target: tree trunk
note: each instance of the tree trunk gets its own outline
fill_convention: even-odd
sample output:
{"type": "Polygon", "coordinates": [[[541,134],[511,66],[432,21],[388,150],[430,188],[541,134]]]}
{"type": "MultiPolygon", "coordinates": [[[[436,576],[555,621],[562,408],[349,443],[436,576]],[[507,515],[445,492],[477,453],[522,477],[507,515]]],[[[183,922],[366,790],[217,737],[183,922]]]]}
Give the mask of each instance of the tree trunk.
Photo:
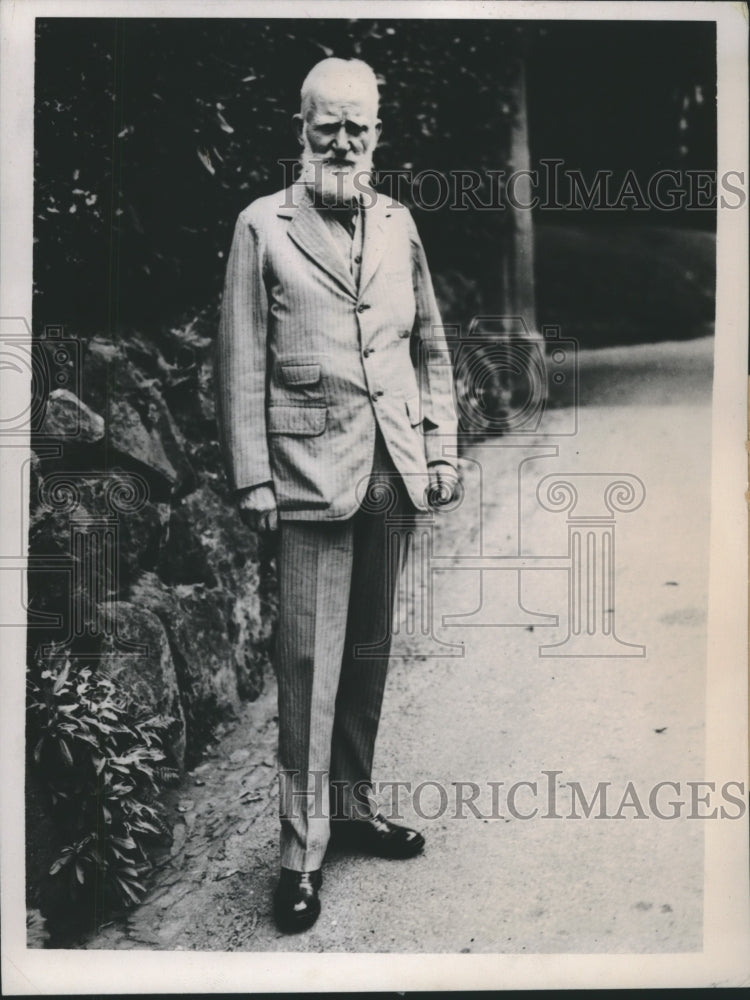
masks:
{"type": "MultiPolygon", "coordinates": [[[[534,251],[532,209],[521,207],[530,205],[534,192],[529,177],[525,175],[512,181],[508,193],[515,204],[508,206],[511,213],[508,235],[505,282],[506,301],[505,314],[521,317],[530,333],[536,333],[537,329],[534,278],[534,251]]],[[[530,159],[526,94],[526,74],[525,59],[522,54],[516,61],[513,88],[515,114],[511,125],[508,172],[509,179],[521,171],[530,171],[530,159]]]]}

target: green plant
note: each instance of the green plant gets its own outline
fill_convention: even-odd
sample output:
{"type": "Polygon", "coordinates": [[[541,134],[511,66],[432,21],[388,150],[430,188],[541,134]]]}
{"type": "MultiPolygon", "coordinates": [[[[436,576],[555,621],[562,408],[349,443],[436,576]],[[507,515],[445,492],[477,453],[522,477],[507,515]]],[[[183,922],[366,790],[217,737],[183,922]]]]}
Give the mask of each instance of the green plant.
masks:
{"type": "Polygon", "coordinates": [[[158,796],[164,786],[178,780],[178,771],[166,765],[165,736],[176,721],[168,717],[140,712],[129,703],[110,678],[76,662],[64,649],[38,668],[29,679],[28,721],[33,760],[49,798],[52,814],[65,845],[50,868],[50,876],[64,880],[70,902],[105,907],[118,904],[131,905],[139,901],[145,892],[144,877],[153,866],[155,849],[172,838],[164,807],[158,796]]]}

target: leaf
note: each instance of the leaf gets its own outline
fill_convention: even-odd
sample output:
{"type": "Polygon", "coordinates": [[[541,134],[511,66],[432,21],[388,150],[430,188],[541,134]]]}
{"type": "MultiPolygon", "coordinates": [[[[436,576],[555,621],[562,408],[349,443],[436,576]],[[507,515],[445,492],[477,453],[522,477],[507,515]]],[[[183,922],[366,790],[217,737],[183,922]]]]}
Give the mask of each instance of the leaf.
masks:
{"type": "Polygon", "coordinates": [[[150,823],[144,820],[140,820],[134,823],[134,829],[141,831],[151,832],[157,835],[161,832],[157,828],[150,823]]]}
{"type": "Polygon", "coordinates": [[[128,795],[133,791],[134,787],[133,785],[127,785],[121,782],[112,785],[109,791],[110,798],[122,798],[128,795]]]}
{"type": "Polygon", "coordinates": [[[65,664],[62,670],[58,676],[53,686],[53,694],[56,695],[60,693],[68,679],[70,668],[70,660],[66,658],[65,664]]]}
{"type": "Polygon", "coordinates": [[[145,755],[145,748],[137,748],[128,754],[118,756],[111,758],[112,762],[122,766],[125,766],[140,760],[145,755]]]}
{"type": "Polygon", "coordinates": [[[80,884],[84,884],[84,873],[82,868],[77,862],[75,866],[75,871],[77,879],[80,884]]]}
{"type": "Polygon", "coordinates": [[[58,745],[61,754],[67,765],[72,767],[74,763],[70,749],[63,738],[58,738],[58,745]]]}
{"type": "Polygon", "coordinates": [[[215,169],[212,164],[208,153],[200,149],[196,150],[199,159],[206,169],[211,175],[215,175],[215,169]]]}
{"type": "Polygon", "coordinates": [[[131,836],[128,836],[124,838],[120,837],[112,836],[108,839],[113,842],[126,849],[134,849],[136,846],[135,842],[131,836]]]}
{"type": "Polygon", "coordinates": [[[51,875],[55,875],[64,867],[73,861],[74,855],[71,847],[65,847],[61,853],[61,855],[53,864],[50,868],[49,873],[51,875]]]}
{"type": "Polygon", "coordinates": [[[112,733],[114,731],[113,727],[95,720],[90,720],[88,725],[91,725],[98,729],[100,732],[107,735],[112,733]]]}
{"type": "MultiPolygon", "coordinates": [[[[136,904],[140,901],[140,898],[127,882],[118,876],[116,880],[129,899],[136,904]]],[[[135,883],[135,886],[143,892],[145,891],[139,883],[135,883]]]]}
{"type": "Polygon", "coordinates": [[[95,749],[99,747],[99,743],[93,736],[80,732],[73,734],[79,742],[84,743],[95,748],[95,749]]]}
{"type": "Polygon", "coordinates": [[[217,112],[217,118],[219,122],[220,128],[225,132],[229,134],[234,133],[234,129],[226,120],[219,110],[217,112]]]}

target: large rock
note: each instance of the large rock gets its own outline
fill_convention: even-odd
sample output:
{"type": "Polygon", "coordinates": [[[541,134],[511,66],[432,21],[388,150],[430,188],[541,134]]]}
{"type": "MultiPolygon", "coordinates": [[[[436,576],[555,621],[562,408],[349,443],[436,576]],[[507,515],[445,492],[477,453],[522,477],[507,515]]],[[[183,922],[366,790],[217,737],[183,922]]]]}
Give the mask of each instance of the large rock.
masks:
{"type": "Polygon", "coordinates": [[[31,615],[30,622],[31,638],[42,642],[61,641],[73,634],[74,620],[95,634],[99,627],[97,605],[106,596],[113,600],[143,572],[156,567],[170,508],[149,502],[137,490],[138,481],[111,474],[55,472],[40,476],[36,469],[31,482],[31,514],[29,534],[29,553],[34,559],[28,575],[29,607],[32,611],[58,615],[63,619],[57,629],[31,615]],[[58,557],[64,557],[62,565],[54,565],[58,557]]]}
{"type": "Polygon", "coordinates": [[[178,723],[168,734],[168,744],[178,768],[182,768],[185,762],[186,728],[176,672],[166,631],[159,617],[147,608],[124,602],[117,602],[106,609],[108,632],[101,649],[99,668],[112,678],[125,693],[132,707],[151,711],[156,714],[171,716],[178,723]],[[127,648],[126,644],[138,644],[146,648],[137,651],[127,648]]]}
{"type": "Polygon", "coordinates": [[[87,403],[105,416],[108,465],[139,468],[150,483],[155,496],[162,499],[187,492],[195,486],[195,474],[185,452],[185,442],[161,392],[157,379],[145,377],[128,358],[123,348],[100,338],[94,338],[89,344],[84,361],[82,393],[87,403]]]}
{"type": "Polygon", "coordinates": [[[56,439],[79,446],[90,445],[103,440],[105,427],[104,420],[72,392],[66,389],[55,389],[48,397],[44,418],[40,433],[44,437],[56,439]]]}
{"type": "Polygon", "coordinates": [[[209,591],[202,585],[188,585],[166,586],[154,573],[145,573],[130,588],[128,599],[132,603],[149,610],[158,616],[167,632],[180,690],[186,721],[188,763],[195,759],[195,755],[211,736],[214,725],[220,718],[237,713],[240,702],[233,647],[228,634],[228,623],[232,614],[231,602],[222,590],[209,591]]]}
{"type": "Polygon", "coordinates": [[[212,476],[216,473],[223,475],[223,460],[219,446],[216,421],[215,394],[213,376],[213,356],[210,350],[202,348],[202,357],[197,357],[192,365],[172,374],[163,387],[164,396],[184,438],[186,451],[193,466],[212,476]]]}
{"type": "Polygon", "coordinates": [[[211,488],[203,487],[182,500],[173,510],[159,561],[159,571],[162,578],[172,584],[204,584],[210,588],[221,588],[228,611],[226,623],[239,690],[242,697],[255,698],[263,689],[263,676],[269,662],[276,613],[275,574],[272,548],[243,524],[233,503],[218,496],[211,488]]]}

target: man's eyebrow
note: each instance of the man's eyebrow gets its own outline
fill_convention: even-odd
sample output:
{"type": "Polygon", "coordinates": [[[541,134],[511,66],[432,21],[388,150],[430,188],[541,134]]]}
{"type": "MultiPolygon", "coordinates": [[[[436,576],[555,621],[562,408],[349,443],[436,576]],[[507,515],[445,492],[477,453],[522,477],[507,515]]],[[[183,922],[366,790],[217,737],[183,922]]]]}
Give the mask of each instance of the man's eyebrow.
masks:
{"type": "Polygon", "coordinates": [[[319,124],[334,124],[339,123],[343,120],[347,124],[352,124],[358,127],[362,127],[367,125],[367,119],[366,115],[356,117],[348,115],[343,118],[341,116],[319,113],[315,116],[319,124]]]}

